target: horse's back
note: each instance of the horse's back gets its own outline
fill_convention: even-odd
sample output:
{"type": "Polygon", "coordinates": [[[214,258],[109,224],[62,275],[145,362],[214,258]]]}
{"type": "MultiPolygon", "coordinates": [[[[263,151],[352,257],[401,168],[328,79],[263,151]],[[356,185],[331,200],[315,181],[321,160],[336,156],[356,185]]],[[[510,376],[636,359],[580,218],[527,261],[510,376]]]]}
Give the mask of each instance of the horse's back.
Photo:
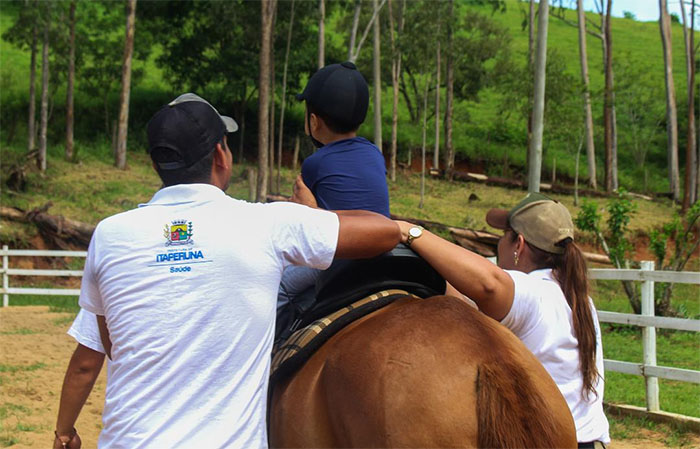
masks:
{"type": "Polygon", "coordinates": [[[271,413],[271,444],[278,447],[576,447],[575,430],[567,406],[557,387],[541,365],[516,337],[504,328],[456,298],[435,297],[425,300],[405,298],[351,324],[329,340],[291,379],[275,387],[271,413]]]}

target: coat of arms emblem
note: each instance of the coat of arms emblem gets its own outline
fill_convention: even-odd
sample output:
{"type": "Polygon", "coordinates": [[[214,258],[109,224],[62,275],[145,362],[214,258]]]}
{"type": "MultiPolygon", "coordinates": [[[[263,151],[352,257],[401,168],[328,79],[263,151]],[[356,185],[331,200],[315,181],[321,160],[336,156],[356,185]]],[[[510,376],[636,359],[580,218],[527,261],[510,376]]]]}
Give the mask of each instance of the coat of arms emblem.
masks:
{"type": "Polygon", "coordinates": [[[192,228],[192,223],[185,220],[174,220],[169,224],[165,224],[164,231],[164,236],[167,240],[165,246],[193,244],[192,237],[193,233],[192,228]]]}

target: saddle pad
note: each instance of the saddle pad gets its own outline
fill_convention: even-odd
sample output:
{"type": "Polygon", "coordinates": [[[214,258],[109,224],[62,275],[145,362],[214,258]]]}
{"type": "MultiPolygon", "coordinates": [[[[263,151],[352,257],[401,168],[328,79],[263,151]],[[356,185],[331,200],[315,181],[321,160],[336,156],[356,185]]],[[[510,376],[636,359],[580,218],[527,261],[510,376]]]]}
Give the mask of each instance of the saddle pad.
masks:
{"type": "Polygon", "coordinates": [[[324,343],[332,336],[350,323],[390,303],[399,298],[408,296],[417,297],[403,290],[395,289],[390,289],[375,293],[353,303],[323,318],[317,320],[305,327],[296,331],[285,341],[273,349],[273,355],[270,379],[270,388],[277,381],[295,371],[324,343]]]}

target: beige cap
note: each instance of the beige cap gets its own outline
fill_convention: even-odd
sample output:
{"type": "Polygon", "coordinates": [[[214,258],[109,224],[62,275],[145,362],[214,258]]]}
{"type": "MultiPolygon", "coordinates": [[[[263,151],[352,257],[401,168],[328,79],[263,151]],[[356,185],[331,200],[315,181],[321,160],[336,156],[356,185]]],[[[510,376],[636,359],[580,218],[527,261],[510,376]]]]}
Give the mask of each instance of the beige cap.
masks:
{"type": "Polygon", "coordinates": [[[487,213],[486,220],[489,225],[498,229],[512,229],[523,236],[527,242],[540,249],[551,253],[562,254],[565,248],[559,244],[568,238],[574,240],[574,225],[569,211],[560,203],[542,194],[534,192],[529,194],[520,202],[509,211],[501,209],[492,209],[487,213]]]}

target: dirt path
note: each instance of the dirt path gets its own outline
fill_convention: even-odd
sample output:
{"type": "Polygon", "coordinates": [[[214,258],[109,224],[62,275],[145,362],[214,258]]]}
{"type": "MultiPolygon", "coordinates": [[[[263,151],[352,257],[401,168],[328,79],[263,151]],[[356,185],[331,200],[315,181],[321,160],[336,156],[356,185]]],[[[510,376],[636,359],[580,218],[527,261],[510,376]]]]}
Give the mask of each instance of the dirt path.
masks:
{"type": "MultiPolygon", "coordinates": [[[[47,448],[51,445],[64,373],[75,346],[74,340],[65,334],[75,315],[68,313],[51,313],[46,306],[0,308],[0,447],[25,448],[47,448]]],[[[101,427],[101,417],[106,381],[105,369],[103,369],[92,393],[83,409],[76,425],[83,441],[83,448],[95,448],[101,427]]],[[[634,433],[637,438],[614,441],[610,449],[663,449],[676,446],[663,444],[668,436],[645,429],[640,429],[634,433]]],[[[690,435],[689,447],[700,447],[700,435],[690,435]]]]}
{"type": "MultiPolygon", "coordinates": [[[[63,377],[76,343],[66,333],[75,315],[68,313],[50,313],[48,306],[29,306],[25,307],[9,307],[0,311],[0,445],[16,448],[48,448],[52,443],[63,377]]],[[[85,448],[95,448],[101,427],[101,416],[106,380],[104,368],[76,424],[85,448]]]]}

